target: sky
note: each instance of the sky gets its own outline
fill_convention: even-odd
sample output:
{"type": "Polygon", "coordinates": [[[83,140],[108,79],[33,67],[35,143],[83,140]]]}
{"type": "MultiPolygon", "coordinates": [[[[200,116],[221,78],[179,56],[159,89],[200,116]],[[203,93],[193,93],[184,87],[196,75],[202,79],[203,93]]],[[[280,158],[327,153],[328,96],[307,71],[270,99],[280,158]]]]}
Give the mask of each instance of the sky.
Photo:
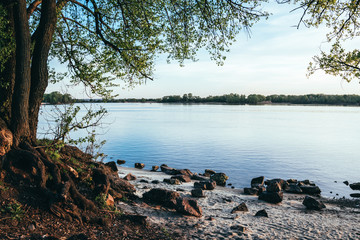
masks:
{"type": "MultiPolygon", "coordinates": [[[[204,51],[199,52],[197,62],[186,61],[184,67],[180,67],[178,63],[166,64],[166,57],[160,55],[155,66],[154,81],[149,81],[145,84],[130,89],[121,87],[126,85],[119,81],[120,87],[116,88],[115,93],[119,94],[118,98],[156,98],[169,95],[182,95],[187,92],[197,96],[205,97],[211,95],[220,95],[232,93],[245,94],[261,94],[265,95],[278,94],[295,95],[315,93],[334,94],[360,94],[360,83],[355,80],[349,83],[339,78],[327,75],[319,71],[307,78],[307,68],[313,57],[323,50],[329,49],[329,45],[326,41],[326,33],[330,30],[324,26],[317,28],[306,28],[303,24],[298,30],[295,26],[300,19],[301,11],[291,12],[295,5],[281,4],[270,4],[262,9],[272,13],[268,20],[260,20],[251,30],[251,38],[245,31],[239,34],[237,40],[226,55],[227,58],[223,66],[217,66],[216,62],[210,60],[210,56],[204,51]]],[[[67,90],[74,98],[87,98],[82,88],[74,87],[67,90]]],[[[47,92],[65,89],[65,83],[54,85],[49,85],[47,92]]],[[[359,45],[359,40],[347,44],[350,50],[352,46],[359,45]]]]}

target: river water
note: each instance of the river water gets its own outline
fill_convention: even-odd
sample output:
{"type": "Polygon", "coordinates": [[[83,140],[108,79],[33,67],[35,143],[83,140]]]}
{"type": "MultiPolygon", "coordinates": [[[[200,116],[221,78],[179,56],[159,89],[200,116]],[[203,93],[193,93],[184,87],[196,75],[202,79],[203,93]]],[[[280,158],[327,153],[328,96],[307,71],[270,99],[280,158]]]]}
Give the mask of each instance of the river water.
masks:
{"type": "MultiPolygon", "coordinates": [[[[121,159],[126,160],[125,166],[133,167],[135,162],[145,163],[147,169],[151,169],[151,165],[160,165],[164,163],[175,168],[187,168],[194,172],[203,172],[205,168],[212,169],[218,172],[224,172],[231,178],[227,181],[237,188],[248,187],[252,178],[263,175],[267,178],[295,178],[299,180],[310,179],[322,188],[322,195],[329,197],[348,197],[352,190],[342,182],[346,180],[350,182],[360,181],[360,107],[327,106],[267,105],[256,106],[242,105],[192,105],[148,103],[107,103],[103,106],[108,110],[109,114],[104,121],[106,123],[104,135],[99,136],[107,141],[101,151],[108,155],[105,161],[121,159]]],[[[44,113],[40,119],[39,129],[46,127],[44,116],[52,106],[43,106],[44,113]]]]}

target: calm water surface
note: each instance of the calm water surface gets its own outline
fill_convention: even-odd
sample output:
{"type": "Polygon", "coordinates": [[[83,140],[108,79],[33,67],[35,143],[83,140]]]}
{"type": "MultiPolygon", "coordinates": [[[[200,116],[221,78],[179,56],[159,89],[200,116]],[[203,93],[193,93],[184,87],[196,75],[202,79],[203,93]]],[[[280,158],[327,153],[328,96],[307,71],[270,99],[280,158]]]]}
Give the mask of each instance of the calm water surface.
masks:
{"type": "MultiPolygon", "coordinates": [[[[351,182],[360,181],[359,171],[360,167],[360,108],[356,107],[302,106],[262,106],[200,105],[182,105],[147,103],[106,103],[105,106],[110,113],[105,121],[110,123],[103,138],[108,141],[102,150],[108,156],[107,160],[126,159],[126,166],[133,167],[135,162],[145,163],[148,170],[154,165],[165,163],[172,167],[179,168],[187,168],[195,172],[202,172],[207,168],[220,172],[224,172],[231,177],[228,181],[238,188],[249,186],[252,178],[263,175],[267,178],[295,178],[300,180],[309,179],[315,181],[323,191],[323,195],[331,197],[338,193],[340,197],[344,196],[348,197],[351,190],[341,182],[347,180],[351,182]]],[[[44,121],[40,119],[40,126],[44,125],[44,121]]]]}

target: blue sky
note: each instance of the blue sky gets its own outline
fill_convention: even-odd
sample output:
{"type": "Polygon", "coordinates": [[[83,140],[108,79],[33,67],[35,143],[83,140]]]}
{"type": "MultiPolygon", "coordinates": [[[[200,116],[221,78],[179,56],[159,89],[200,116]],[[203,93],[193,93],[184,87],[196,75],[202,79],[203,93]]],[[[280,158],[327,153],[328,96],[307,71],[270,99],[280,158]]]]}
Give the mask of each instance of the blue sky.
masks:
{"type": "MultiPolygon", "coordinates": [[[[304,25],[298,29],[292,26],[297,24],[301,15],[300,11],[290,13],[293,5],[278,5],[270,4],[265,10],[274,14],[267,21],[263,20],[256,24],[252,29],[251,39],[244,32],[239,35],[227,56],[224,66],[218,66],[209,56],[205,51],[200,51],[197,62],[186,62],[185,67],[181,67],[175,62],[167,64],[165,58],[160,56],[155,67],[154,81],[149,81],[144,85],[130,89],[119,87],[114,91],[122,98],[142,98],[161,97],[167,95],[180,95],[188,93],[204,97],[210,95],[220,95],[229,93],[248,94],[254,93],[267,95],[274,94],[304,94],[313,93],[336,94],[360,94],[360,85],[358,80],[348,83],[339,78],[327,75],[320,71],[307,78],[307,67],[313,56],[319,53],[320,49],[325,50],[330,47],[326,40],[326,33],[330,30],[325,27],[307,29],[304,25]]],[[[68,92],[74,96],[80,98],[84,97],[83,91],[79,88],[69,88],[68,92]]],[[[64,89],[63,85],[49,85],[47,92],[64,89]]],[[[347,44],[350,50],[352,46],[359,45],[359,41],[353,41],[347,44]]],[[[120,82],[120,86],[126,86],[120,82]]]]}

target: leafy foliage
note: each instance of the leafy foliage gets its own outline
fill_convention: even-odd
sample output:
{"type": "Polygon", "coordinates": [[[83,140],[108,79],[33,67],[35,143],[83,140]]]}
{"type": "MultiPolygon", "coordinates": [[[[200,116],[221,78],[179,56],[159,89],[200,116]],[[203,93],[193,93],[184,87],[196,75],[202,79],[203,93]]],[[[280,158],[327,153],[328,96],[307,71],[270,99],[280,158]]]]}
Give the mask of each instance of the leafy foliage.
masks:
{"type": "MultiPolygon", "coordinates": [[[[197,51],[201,48],[206,48],[217,63],[222,65],[225,58],[222,53],[229,51],[229,47],[235,40],[235,36],[243,29],[247,30],[262,17],[267,17],[267,13],[259,10],[260,3],[268,0],[251,1],[247,0],[228,0],[224,1],[186,0],[175,1],[171,0],[114,0],[110,1],[98,0],[70,0],[58,5],[58,21],[51,52],[51,56],[67,66],[68,76],[74,84],[84,83],[92,92],[106,98],[111,96],[114,79],[124,79],[128,88],[143,83],[152,78],[156,56],[166,53],[168,61],[175,60],[182,64],[188,59],[195,61],[197,51]]],[[[30,19],[31,25],[35,31],[40,15],[35,11],[30,19]]],[[[58,79],[62,79],[67,73],[63,73],[58,79]]]]}
{"type": "MultiPolygon", "coordinates": [[[[360,1],[348,0],[295,0],[294,3],[301,5],[296,9],[302,9],[303,13],[298,26],[302,23],[310,27],[317,27],[322,24],[325,24],[330,30],[327,36],[328,42],[332,42],[332,46],[329,52],[321,51],[320,55],[314,57],[312,62],[309,66],[309,74],[313,74],[315,71],[320,69],[325,71],[325,73],[341,77],[349,82],[354,79],[360,79],[360,65],[360,52],[358,49],[346,50],[343,45],[345,41],[353,40],[360,35],[360,1]]],[[[278,0],[278,2],[292,2],[289,0],[278,0]]]]}
{"type": "Polygon", "coordinates": [[[73,102],[73,100],[70,94],[61,94],[60,92],[56,91],[48,94],[44,94],[43,102],[53,104],[65,104],[73,102]]]}

